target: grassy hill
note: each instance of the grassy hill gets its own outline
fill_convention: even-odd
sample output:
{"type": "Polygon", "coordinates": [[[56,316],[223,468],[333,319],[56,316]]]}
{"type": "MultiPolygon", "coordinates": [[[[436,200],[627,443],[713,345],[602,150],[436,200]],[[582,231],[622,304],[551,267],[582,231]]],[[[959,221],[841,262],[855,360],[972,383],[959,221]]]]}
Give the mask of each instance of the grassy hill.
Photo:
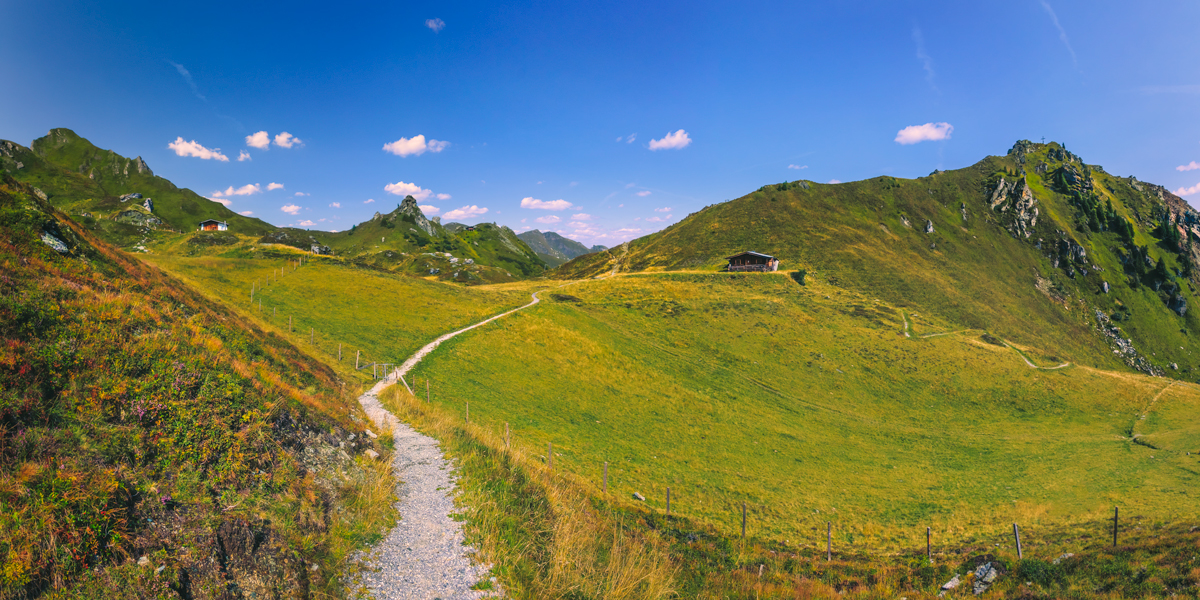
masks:
{"type": "Polygon", "coordinates": [[[603,246],[596,246],[591,249],[576,241],[562,236],[555,232],[545,232],[536,229],[518,234],[518,237],[528,244],[546,264],[552,267],[556,267],[578,256],[605,249],[603,246]]]}
{"type": "Polygon", "coordinates": [[[32,188],[5,175],[0,186],[0,552],[0,597],[108,598],[113,597],[217,597],[229,592],[266,597],[287,589],[298,597],[340,595],[347,555],[380,535],[394,518],[388,501],[394,484],[387,469],[363,457],[365,450],[389,451],[364,434],[366,419],[338,374],[278,336],[258,328],[233,311],[213,303],[175,279],[112,248],[40,199],[32,188]]]}
{"type": "Polygon", "coordinates": [[[1195,307],[1197,215],[1183,201],[1157,186],[1110,175],[1056,145],[1020,142],[1004,157],[989,157],[969,167],[910,180],[885,177],[834,185],[800,181],[766,186],[740,199],[707,207],[664,230],[601,253],[580,257],[555,270],[553,276],[566,279],[653,269],[718,271],[723,257],[745,249],[778,255],[784,269],[801,269],[816,278],[866,293],[898,306],[934,312],[965,327],[992,330],[1009,339],[1043,348],[1063,348],[1106,368],[1121,362],[1142,370],[1195,381],[1200,373],[1200,355],[1192,353],[1192,336],[1199,332],[1195,307]]]}
{"type": "Polygon", "coordinates": [[[59,128],[36,140],[27,148],[10,141],[0,141],[0,169],[18,180],[41,190],[52,204],[72,216],[105,240],[123,247],[131,247],[153,236],[153,230],[164,228],[182,232],[195,231],[199,222],[208,219],[227,221],[233,229],[244,233],[261,235],[275,228],[260,220],[240,215],[187,189],[180,189],[166,179],[156,176],[141,158],[129,159],[95,146],[69,129],[59,128]],[[140,207],[146,197],[153,199],[153,212],[150,218],[139,216],[148,213],[140,207]],[[140,193],[144,198],[122,202],[121,196],[140,193]]]}

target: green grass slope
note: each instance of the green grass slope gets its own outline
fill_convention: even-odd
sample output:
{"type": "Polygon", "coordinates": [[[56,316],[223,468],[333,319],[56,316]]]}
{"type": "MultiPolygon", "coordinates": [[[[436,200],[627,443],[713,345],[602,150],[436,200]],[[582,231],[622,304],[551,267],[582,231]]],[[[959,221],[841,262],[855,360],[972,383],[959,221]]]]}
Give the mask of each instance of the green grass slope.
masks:
{"type": "Polygon", "coordinates": [[[227,221],[232,229],[243,233],[260,235],[275,228],[260,220],[240,215],[187,189],[181,189],[162,177],[155,176],[141,158],[130,159],[99,148],[69,129],[59,128],[34,141],[29,149],[9,141],[0,141],[0,168],[18,180],[42,190],[54,206],[70,214],[107,241],[126,247],[134,245],[147,236],[147,228],[116,221],[120,213],[135,209],[143,201],[133,200],[122,203],[119,198],[125,194],[138,193],[153,199],[153,215],[164,222],[160,227],[185,232],[195,230],[199,222],[208,219],[227,221]]]}
{"type": "Polygon", "coordinates": [[[1189,409],[1200,397],[1197,385],[1080,365],[1071,353],[1013,343],[980,329],[969,329],[932,311],[904,308],[822,282],[800,286],[788,275],[649,274],[575,283],[543,294],[548,302],[447,342],[417,367],[413,377],[434,382],[434,403],[460,413],[469,401],[471,423],[496,432],[509,425],[517,444],[536,455],[553,442],[556,466],[600,486],[602,463],[609,462],[611,498],[626,499],[639,491],[653,510],[665,510],[666,487],[672,487],[672,511],[734,535],[740,526],[740,503],[748,503],[751,534],[810,548],[823,548],[825,522],[834,522],[836,547],[871,553],[905,548],[929,525],[943,544],[971,544],[1019,522],[1039,544],[1077,524],[1096,522],[1116,506],[1145,520],[1170,520],[1191,511],[1200,477],[1200,420],[1189,409]]]}
{"type": "Polygon", "coordinates": [[[0,192],[0,597],[112,598],[117,597],[225,598],[232,593],[276,598],[283,589],[294,597],[342,596],[341,575],[350,552],[375,539],[394,520],[389,501],[393,484],[387,469],[362,457],[364,450],[387,451],[364,434],[366,418],[336,373],[283,339],[247,323],[240,315],[209,301],[184,284],[110,247],[39,199],[31,188],[5,176],[0,192]]]}
{"type": "Polygon", "coordinates": [[[989,157],[970,167],[911,180],[883,177],[837,185],[797,182],[766,186],[742,198],[709,207],[660,232],[599,253],[581,257],[554,270],[555,276],[567,279],[652,269],[718,271],[724,264],[723,257],[747,249],[780,256],[783,269],[804,269],[812,277],[856,289],[899,306],[919,307],[965,327],[995,330],[1004,337],[1040,347],[1062,349],[1093,365],[1108,367],[1122,362],[1145,371],[1196,380],[1200,356],[1192,352],[1192,336],[1199,332],[1196,311],[1176,310],[1183,304],[1195,306],[1195,212],[1162,188],[1107,174],[1054,144],[1019,143],[1004,157],[989,157]],[[1002,178],[1010,188],[997,204],[992,202],[1002,178]],[[1124,351],[1112,340],[1128,339],[1140,354],[1124,351]],[[1025,181],[1035,201],[1031,206],[1019,196],[1025,181]]]}

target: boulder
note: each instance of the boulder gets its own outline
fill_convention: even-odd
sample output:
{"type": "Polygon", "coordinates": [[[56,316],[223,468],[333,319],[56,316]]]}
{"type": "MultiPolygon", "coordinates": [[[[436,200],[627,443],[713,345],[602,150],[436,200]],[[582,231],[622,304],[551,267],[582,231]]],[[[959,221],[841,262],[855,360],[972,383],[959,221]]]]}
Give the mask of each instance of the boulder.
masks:
{"type": "Polygon", "coordinates": [[[44,231],[41,236],[42,241],[60,254],[68,254],[69,249],[63,241],[51,234],[44,231]]]}
{"type": "Polygon", "coordinates": [[[933,233],[935,230],[932,221],[927,219],[925,226],[925,233],[930,234],[928,233],[933,233]]]}
{"type": "Polygon", "coordinates": [[[134,199],[141,199],[143,198],[142,194],[138,193],[130,193],[121,196],[120,199],[121,202],[125,202],[134,199]]]}
{"type": "Polygon", "coordinates": [[[1107,281],[1103,281],[1101,286],[1103,293],[1107,294],[1110,290],[1110,286],[1108,282],[1107,281]]]}
{"type": "Polygon", "coordinates": [[[636,500],[644,502],[646,500],[644,496],[638,492],[633,492],[632,497],[636,500]]]}
{"type": "Polygon", "coordinates": [[[142,206],[152,213],[155,207],[151,198],[146,198],[142,206]]]}
{"type": "Polygon", "coordinates": [[[369,449],[363,453],[371,460],[375,460],[380,456],[376,451],[369,449]]]}

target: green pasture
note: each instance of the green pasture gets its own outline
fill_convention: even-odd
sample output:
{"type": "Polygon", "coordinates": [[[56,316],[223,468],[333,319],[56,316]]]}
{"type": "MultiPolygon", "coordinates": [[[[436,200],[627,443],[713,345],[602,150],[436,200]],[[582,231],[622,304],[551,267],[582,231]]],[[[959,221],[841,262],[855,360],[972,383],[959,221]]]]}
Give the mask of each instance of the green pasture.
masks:
{"type": "Polygon", "coordinates": [[[905,337],[902,311],[876,299],[819,282],[802,286],[781,272],[773,275],[675,274],[639,275],[574,283],[544,292],[542,304],[446,342],[413,372],[420,388],[430,379],[434,403],[461,412],[469,400],[471,422],[501,431],[508,422],[516,443],[535,453],[554,443],[554,465],[600,486],[602,463],[609,462],[609,493],[624,500],[639,491],[654,510],[665,509],[666,487],[672,487],[672,512],[706,521],[726,532],[739,531],[741,503],[747,502],[751,535],[823,546],[825,522],[834,522],[837,544],[877,552],[923,543],[925,525],[944,543],[990,540],[1018,521],[1036,533],[1100,519],[1116,506],[1140,519],[1169,519],[1194,512],[1200,445],[1196,386],[1177,382],[1151,405],[1171,380],[1098,369],[1057,348],[1009,347],[1001,338],[907,308],[911,337],[905,337]],[[1021,354],[1040,367],[1071,364],[1055,371],[1028,367],[1021,354]]]}
{"type": "MultiPolygon", "coordinates": [[[[143,255],[143,259],[183,279],[213,298],[237,308],[264,327],[272,328],[301,348],[336,364],[339,343],[342,347],[341,367],[353,368],[356,352],[362,351],[361,364],[402,362],[425,344],[442,334],[529,301],[528,283],[484,288],[462,286],[349,266],[338,261],[296,253],[276,252],[259,254],[260,258],[182,257],[159,254],[143,255]],[[306,262],[298,268],[288,266],[301,258],[306,262]],[[252,286],[258,286],[252,304],[250,298],[252,286]]],[[[361,372],[369,377],[370,368],[361,372]]]]}

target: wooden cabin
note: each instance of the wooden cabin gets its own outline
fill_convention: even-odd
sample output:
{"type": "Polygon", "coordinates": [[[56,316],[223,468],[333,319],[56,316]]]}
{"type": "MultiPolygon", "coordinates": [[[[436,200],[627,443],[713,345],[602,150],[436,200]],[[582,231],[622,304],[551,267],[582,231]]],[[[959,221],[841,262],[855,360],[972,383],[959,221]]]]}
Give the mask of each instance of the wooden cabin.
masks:
{"type": "Polygon", "coordinates": [[[200,222],[199,227],[200,231],[226,231],[228,227],[227,223],[222,221],[218,221],[214,219],[211,219],[200,222]]]}
{"type": "Polygon", "coordinates": [[[739,272],[754,271],[759,272],[778,271],[779,261],[776,257],[752,251],[747,251],[727,257],[728,262],[727,271],[732,272],[739,272]]]}

